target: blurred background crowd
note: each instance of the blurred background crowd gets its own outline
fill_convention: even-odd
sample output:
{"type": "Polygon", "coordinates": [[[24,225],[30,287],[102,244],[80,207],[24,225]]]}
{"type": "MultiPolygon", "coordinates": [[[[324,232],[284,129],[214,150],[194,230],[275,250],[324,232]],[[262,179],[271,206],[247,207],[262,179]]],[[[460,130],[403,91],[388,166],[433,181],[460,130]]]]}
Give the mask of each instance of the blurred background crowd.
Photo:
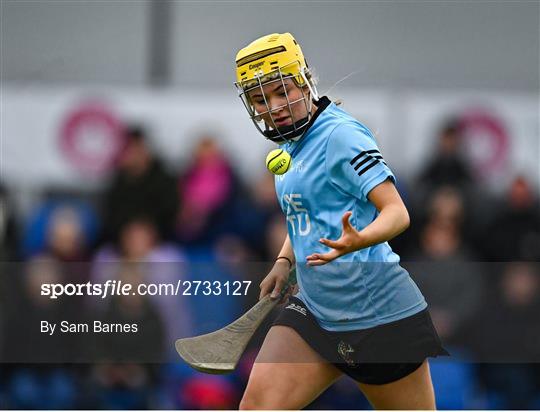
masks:
{"type": "MultiPolygon", "coordinates": [[[[345,108],[373,129],[411,215],[411,228],[390,243],[428,300],[435,325],[452,356],[430,362],[439,409],[540,409],[540,162],[538,118],[539,4],[535,2],[407,2],[332,2],[292,2],[285,14],[278,3],[149,1],[59,2],[48,1],[2,2],[2,138],[0,196],[0,407],[30,409],[236,409],[269,320],[255,337],[235,373],[225,376],[210,376],[193,371],[175,356],[174,339],[212,331],[232,321],[257,300],[259,283],[276,256],[286,234],[286,224],[275,196],[273,175],[264,171],[262,142],[234,95],[212,90],[232,85],[234,51],[256,37],[274,31],[292,31],[323,78],[346,74],[333,63],[340,60],[349,69],[362,68],[362,73],[347,80],[331,94],[345,95],[345,108]],[[40,284],[102,282],[112,278],[133,284],[205,279],[210,272],[212,281],[252,280],[246,297],[127,296],[100,300],[68,298],[53,300],[39,295],[40,284]],[[97,339],[85,334],[43,336],[38,325],[43,320],[81,322],[97,319],[107,322],[140,324],[138,336],[113,334],[97,339]],[[502,134],[500,124],[482,114],[468,117],[453,92],[464,89],[473,107],[492,107],[499,118],[512,124],[502,134]],[[83,113],[71,110],[81,101],[99,95],[123,114],[114,119],[92,106],[83,113]],[[114,133],[117,147],[106,168],[100,162],[108,152],[99,150],[114,133]],[[424,90],[439,89],[438,96],[416,101],[405,90],[424,90]],[[207,132],[187,134],[184,123],[196,119],[207,132]],[[141,102],[166,88],[175,90],[155,104],[141,102]],[[75,120],[90,119],[73,146],[75,120]],[[234,28],[226,37],[205,29],[223,26],[224,21],[234,28]],[[493,165],[478,164],[487,151],[493,165]],[[70,110],[73,122],[60,119],[70,110]],[[505,164],[500,163],[501,151],[507,155],[505,164]]],[[[312,409],[366,409],[370,407],[350,379],[342,379],[311,405],[312,409]]]]}
{"type": "MultiPolygon", "coordinates": [[[[2,188],[2,260],[14,262],[1,278],[4,304],[1,347],[4,361],[57,359],[60,346],[67,360],[86,359],[76,339],[54,336],[37,345],[39,319],[80,321],[89,302],[47,299],[39,295],[40,283],[80,283],[118,279],[134,283],[163,281],[176,262],[194,263],[191,275],[193,279],[211,267],[212,279],[252,279],[254,295],[263,273],[228,273],[222,263],[273,262],[286,234],[286,224],[275,197],[273,177],[269,172],[251,186],[238,177],[230,160],[220,149],[219,136],[201,136],[188,164],[176,175],[167,171],[151,146],[151,138],[140,124],[126,127],[126,146],[104,190],[93,194],[59,193],[45,188],[32,213],[21,222],[11,205],[10,192],[2,188]]],[[[540,212],[538,196],[526,176],[516,176],[499,197],[483,190],[460,148],[460,126],[451,120],[441,126],[432,160],[415,180],[398,186],[412,215],[411,229],[391,242],[427,298],[436,327],[453,357],[433,362],[432,369],[440,407],[459,408],[540,407],[540,375],[540,295],[540,212]]],[[[8,407],[41,408],[235,408],[247,379],[259,336],[238,371],[231,377],[206,376],[191,370],[180,362],[171,361],[172,342],[178,337],[210,331],[232,321],[254,298],[195,303],[182,297],[168,299],[143,296],[132,296],[99,302],[99,319],[140,324],[138,344],[127,334],[110,335],[93,354],[100,364],[4,364],[2,368],[2,399],[8,407]],[[152,359],[155,364],[115,363],[123,360],[152,359]],[[142,351],[157,354],[149,359],[142,351]]],[[[313,407],[328,408],[353,408],[368,406],[346,381],[330,389],[313,407]]]]}

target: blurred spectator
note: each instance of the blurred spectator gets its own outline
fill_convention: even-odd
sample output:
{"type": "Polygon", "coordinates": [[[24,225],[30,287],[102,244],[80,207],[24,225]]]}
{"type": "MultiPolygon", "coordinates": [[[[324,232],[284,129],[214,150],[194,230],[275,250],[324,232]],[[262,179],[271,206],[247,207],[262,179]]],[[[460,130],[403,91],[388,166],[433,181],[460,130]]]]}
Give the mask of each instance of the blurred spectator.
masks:
{"type": "Polygon", "coordinates": [[[0,260],[10,260],[15,258],[17,241],[16,231],[15,216],[12,202],[6,187],[0,182],[0,260]]]}
{"type": "Polygon", "coordinates": [[[487,408],[518,409],[531,409],[540,389],[540,382],[535,376],[539,373],[538,363],[540,359],[540,329],[537,327],[540,321],[540,269],[537,263],[523,263],[506,264],[496,291],[483,305],[467,334],[477,359],[482,362],[480,372],[482,382],[488,392],[488,396],[493,403],[487,408]]]}
{"type": "Polygon", "coordinates": [[[447,222],[461,229],[465,217],[464,204],[463,198],[458,190],[450,186],[443,186],[434,192],[429,203],[428,215],[431,220],[435,220],[443,222],[447,222]]]}
{"type": "MultiPolygon", "coordinates": [[[[164,336],[163,322],[155,306],[147,295],[137,293],[115,296],[105,302],[106,308],[100,319],[105,323],[112,324],[137,324],[137,332],[121,333],[106,333],[99,337],[100,347],[98,348],[100,359],[108,361],[129,362],[163,361],[164,336]]],[[[145,272],[143,264],[127,262],[121,265],[117,280],[126,285],[132,285],[132,290],[136,291],[138,285],[144,283],[145,272]]]]}
{"type": "Polygon", "coordinates": [[[73,298],[64,296],[54,299],[41,294],[41,285],[46,284],[64,283],[62,267],[60,263],[47,256],[37,256],[25,264],[12,265],[11,270],[20,272],[11,274],[13,284],[8,295],[9,299],[6,330],[10,332],[6,334],[6,357],[13,360],[51,362],[73,359],[73,356],[79,353],[78,338],[77,334],[63,336],[58,333],[49,336],[40,332],[41,328],[41,321],[45,320],[55,324],[63,320],[76,322],[84,316],[83,307],[73,310],[77,305],[73,298]]]}
{"type": "Polygon", "coordinates": [[[436,187],[442,185],[451,185],[459,187],[465,186],[473,180],[473,176],[465,159],[461,152],[461,139],[459,126],[457,122],[453,120],[443,126],[439,133],[439,140],[437,150],[433,158],[427,164],[427,165],[420,175],[420,182],[430,187],[436,187]]]}
{"type": "Polygon", "coordinates": [[[88,260],[90,256],[84,231],[83,224],[78,215],[76,210],[70,207],[58,207],[51,216],[47,229],[46,240],[46,254],[61,263],[63,281],[73,283],[83,283],[88,281],[90,266],[88,260]]]}
{"type": "Polygon", "coordinates": [[[103,209],[105,238],[109,240],[114,240],[125,223],[136,217],[144,216],[154,221],[158,229],[161,238],[169,238],[173,229],[179,201],[173,177],[166,172],[161,162],[151,150],[145,130],[140,127],[132,126],[126,130],[127,143],[119,159],[118,169],[104,195],[103,209]]]}
{"type": "Polygon", "coordinates": [[[472,253],[462,243],[461,235],[455,222],[438,216],[426,224],[421,233],[421,253],[414,258],[414,263],[407,263],[406,266],[417,283],[428,302],[433,320],[442,339],[449,343],[454,343],[465,324],[473,315],[481,302],[484,283],[482,268],[472,262],[472,253]]]}
{"type": "Polygon", "coordinates": [[[477,227],[470,220],[469,207],[465,207],[465,199],[462,191],[455,187],[446,185],[435,188],[431,188],[429,192],[424,194],[421,199],[417,199],[418,204],[410,209],[412,223],[410,228],[405,232],[405,236],[400,236],[391,242],[392,246],[397,243],[405,253],[402,257],[406,260],[413,258],[418,253],[417,248],[420,243],[421,232],[430,221],[444,222],[456,227],[459,233],[463,246],[467,248],[468,242],[477,227]]]}
{"type": "Polygon", "coordinates": [[[70,198],[59,198],[46,201],[38,206],[32,213],[26,226],[23,238],[23,256],[28,257],[49,252],[61,261],[83,261],[88,259],[88,252],[91,248],[97,236],[98,226],[97,218],[92,207],[85,202],[70,198]]]}
{"type": "Polygon", "coordinates": [[[505,203],[485,230],[481,243],[487,260],[492,261],[525,260],[540,260],[540,205],[534,194],[530,184],[524,176],[518,176],[512,183],[506,195],[505,203]]]}
{"type": "Polygon", "coordinates": [[[179,239],[184,242],[195,243],[209,243],[232,226],[228,222],[233,202],[240,189],[240,185],[228,160],[217,144],[214,138],[210,136],[205,136],[200,139],[191,157],[193,161],[179,181],[179,189],[183,202],[177,220],[177,234],[179,239]]]}
{"type": "Polygon", "coordinates": [[[45,256],[58,262],[58,267],[61,282],[82,283],[88,281],[90,252],[89,247],[96,235],[97,224],[95,215],[90,207],[82,202],[71,200],[57,200],[48,202],[41,206],[28,225],[25,241],[25,250],[31,255],[45,256]]]}
{"type": "MultiPolygon", "coordinates": [[[[170,243],[162,243],[155,225],[150,220],[143,218],[133,218],[125,223],[118,234],[118,244],[106,244],[96,253],[92,267],[91,277],[93,282],[104,283],[108,280],[117,280],[123,266],[129,262],[133,264],[138,263],[138,269],[141,275],[140,282],[147,284],[176,284],[178,280],[186,278],[186,258],[176,246],[170,243]]],[[[191,313],[186,301],[175,296],[162,294],[148,297],[159,312],[165,326],[166,340],[172,342],[179,337],[189,335],[192,330],[191,313]]],[[[103,310],[101,299],[91,299],[91,305],[98,310],[103,310]]],[[[170,356],[175,352],[172,344],[167,346],[166,351],[170,356]]]]}
{"type": "Polygon", "coordinates": [[[46,247],[51,255],[62,261],[70,262],[83,261],[87,259],[88,255],[85,249],[85,242],[82,224],[79,219],[76,211],[68,207],[63,207],[55,210],[51,216],[47,230],[46,239],[46,247]]]}
{"type": "Polygon", "coordinates": [[[149,220],[142,218],[136,218],[126,223],[121,229],[119,235],[119,251],[124,260],[136,262],[146,261],[149,256],[154,253],[159,246],[159,236],[156,226],[149,220]]]}
{"type": "Polygon", "coordinates": [[[394,242],[407,260],[414,255],[414,251],[410,248],[411,244],[418,240],[420,236],[419,230],[432,218],[449,219],[454,220],[458,227],[464,240],[468,240],[475,232],[476,226],[469,226],[471,217],[469,211],[464,214],[465,202],[470,204],[470,199],[463,197],[471,191],[471,184],[475,180],[466,157],[463,153],[461,132],[458,120],[452,118],[442,125],[437,134],[438,140],[434,152],[426,162],[424,167],[418,175],[418,183],[409,201],[412,226],[405,234],[394,242]],[[433,191],[437,191],[434,196],[433,191]],[[424,206],[430,204],[428,208],[424,206]],[[438,214],[442,216],[433,216],[438,214]]]}
{"type": "MultiPolygon", "coordinates": [[[[95,261],[112,262],[128,261],[135,262],[180,262],[185,261],[185,258],[179,249],[172,243],[162,241],[159,235],[156,225],[150,220],[144,217],[133,217],[125,222],[125,224],[120,228],[118,236],[118,242],[105,244],[102,248],[99,249],[95,256],[95,261]]],[[[114,273],[109,271],[104,274],[98,273],[92,277],[97,281],[102,281],[110,278],[114,273]]]]}
{"type": "MultiPolygon", "coordinates": [[[[8,295],[9,301],[6,305],[7,315],[4,356],[10,361],[19,363],[12,366],[7,374],[7,403],[10,408],[37,409],[68,409],[76,407],[77,393],[77,369],[74,365],[66,366],[62,362],[74,362],[85,359],[82,349],[80,334],[63,334],[59,332],[60,321],[79,322],[84,316],[82,308],[74,309],[72,300],[61,297],[56,300],[41,295],[41,285],[45,283],[62,283],[61,269],[57,261],[44,257],[36,257],[27,264],[25,272],[11,279],[13,284],[8,295]],[[55,334],[41,333],[41,321],[46,321],[57,324],[55,334]]],[[[12,266],[12,270],[21,270],[22,265],[12,266]]]]}
{"type": "Polygon", "coordinates": [[[460,234],[461,240],[464,248],[473,250],[476,255],[477,248],[472,249],[474,246],[474,240],[481,226],[479,220],[474,217],[474,209],[469,198],[466,199],[463,191],[451,186],[442,186],[433,193],[429,206],[428,218],[449,222],[456,226],[460,234]]]}
{"type": "Polygon", "coordinates": [[[63,276],[60,264],[51,258],[38,256],[26,264],[14,265],[11,269],[20,271],[12,280],[13,284],[10,288],[6,330],[10,331],[6,335],[6,355],[7,359],[23,361],[54,361],[58,362],[64,359],[68,359],[77,348],[70,344],[70,339],[63,338],[59,333],[48,337],[40,332],[42,319],[54,323],[58,323],[62,320],[74,320],[70,300],[61,298],[54,300],[47,296],[41,295],[41,285],[45,283],[63,283],[63,276]]]}
{"type": "MultiPolygon", "coordinates": [[[[113,296],[101,319],[104,324],[136,325],[137,330],[133,332],[104,333],[95,335],[97,353],[100,363],[94,367],[94,377],[99,405],[106,409],[150,409],[151,395],[159,380],[159,363],[164,360],[164,332],[161,317],[149,298],[136,293],[125,296],[113,296]]],[[[143,275],[140,263],[127,263],[122,266],[118,279],[124,284],[131,284],[135,291],[138,284],[143,283],[143,275]]]]}
{"type": "MultiPolygon", "coordinates": [[[[468,335],[477,354],[482,360],[498,362],[523,361],[540,361],[540,329],[531,325],[538,325],[540,321],[540,275],[538,263],[531,263],[522,262],[506,264],[503,268],[503,273],[494,292],[488,295],[489,299],[484,302],[468,335]]],[[[491,264],[492,273],[500,264],[491,264]]]]}

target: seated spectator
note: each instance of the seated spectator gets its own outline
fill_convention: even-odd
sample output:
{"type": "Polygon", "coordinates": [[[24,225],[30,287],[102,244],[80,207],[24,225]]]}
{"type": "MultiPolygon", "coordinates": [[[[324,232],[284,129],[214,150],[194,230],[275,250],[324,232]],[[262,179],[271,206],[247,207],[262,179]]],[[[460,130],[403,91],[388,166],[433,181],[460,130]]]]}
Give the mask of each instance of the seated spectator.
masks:
{"type": "Polygon", "coordinates": [[[178,207],[178,197],[173,176],[166,171],[162,163],[150,148],[146,131],[140,127],[132,126],[126,130],[127,143],[120,157],[117,170],[104,194],[103,210],[105,239],[110,241],[115,240],[122,226],[135,217],[146,216],[156,223],[160,237],[165,239],[170,237],[178,207]]]}
{"type": "Polygon", "coordinates": [[[23,235],[23,256],[30,257],[45,253],[53,255],[60,261],[70,262],[83,261],[88,258],[88,253],[96,239],[98,228],[97,216],[91,206],[84,202],[75,199],[61,198],[47,201],[39,205],[29,218],[23,235]]]}
{"type": "Polygon", "coordinates": [[[89,272],[90,266],[88,260],[90,255],[84,231],[83,225],[76,211],[68,206],[64,208],[57,208],[51,217],[47,230],[46,239],[46,255],[58,261],[61,265],[64,281],[72,283],[84,283],[88,281],[89,272]]]}
{"type": "Polygon", "coordinates": [[[86,203],[70,200],[57,200],[45,203],[35,217],[30,220],[25,240],[26,250],[36,256],[46,257],[57,262],[61,276],[61,282],[83,283],[88,281],[89,267],[88,259],[90,255],[89,248],[95,237],[97,225],[92,209],[86,203]]]}
{"type": "Polygon", "coordinates": [[[460,192],[451,186],[444,186],[434,192],[429,203],[428,210],[428,215],[430,219],[439,221],[448,222],[460,228],[464,220],[465,215],[464,206],[464,202],[460,192]]]}
{"type": "Polygon", "coordinates": [[[471,198],[470,193],[466,193],[458,188],[451,186],[442,186],[431,193],[426,212],[425,221],[430,220],[446,221],[457,227],[462,241],[462,248],[469,250],[476,256],[478,255],[478,248],[475,239],[482,226],[475,205],[476,200],[471,198]]]}
{"type": "Polygon", "coordinates": [[[82,224],[79,219],[76,211],[68,207],[57,208],[51,216],[47,230],[46,239],[46,248],[49,253],[61,261],[83,261],[87,259],[87,254],[82,224]]]}
{"type": "Polygon", "coordinates": [[[536,260],[540,260],[540,205],[530,184],[525,177],[519,176],[512,182],[505,199],[505,203],[485,230],[482,239],[483,250],[486,259],[491,261],[536,260]]]}

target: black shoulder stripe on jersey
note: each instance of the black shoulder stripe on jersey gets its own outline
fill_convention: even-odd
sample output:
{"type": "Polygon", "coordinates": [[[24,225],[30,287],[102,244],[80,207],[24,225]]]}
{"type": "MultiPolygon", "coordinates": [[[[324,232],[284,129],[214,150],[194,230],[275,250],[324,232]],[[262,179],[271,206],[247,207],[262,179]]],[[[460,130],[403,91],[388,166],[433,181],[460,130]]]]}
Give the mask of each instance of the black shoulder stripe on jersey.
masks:
{"type": "Polygon", "coordinates": [[[387,166],[387,164],[384,160],[382,156],[373,156],[373,158],[378,159],[382,162],[380,163],[382,163],[387,166]]]}
{"type": "Polygon", "coordinates": [[[386,167],[387,165],[379,151],[375,149],[367,151],[363,151],[353,158],[350,162],[351,165],[353,165],[360,159],[365,156],[366,157],[353,167],[356,172],[359,169],[367,163],[369,163],[365,167],[358,172],[359,176],[366,172],[378,163],[383,163],[386,167]]]}
{"type": "Polygon", "coordinates": [[[357,164],[354,168],[356,170],[357,170],[363,165],[367,162],[373,159],[371,158],[373,157],[367,156],[366,157],[366,158],[357,164]]]}
{"type": "Polygon", "coordinates": [[[366,172],[380,162],[376,159],[374,159],[374,160],[361,170],[358,173],[359,176],[366,172]]]}
{"type": "Polygon", "coordinates": [[[385,165],[387,165],[385,161],[383,159],[381,155],[371,156],[368,155],[365,159],[358,163],[354,168],[354,170],[358,170],[359,168],[370,160],[375,159],[379,160],[385,165]]]}
{"type": "Polygon", "coordinates": [[[380,155],[380,153],[378,150],[374,149],[373,150],[363,151],[361,152],[350,161],[351,166],[352,165],[363,156],[367,154],[370,155],[368,154],[376,153],[380,155]]]}

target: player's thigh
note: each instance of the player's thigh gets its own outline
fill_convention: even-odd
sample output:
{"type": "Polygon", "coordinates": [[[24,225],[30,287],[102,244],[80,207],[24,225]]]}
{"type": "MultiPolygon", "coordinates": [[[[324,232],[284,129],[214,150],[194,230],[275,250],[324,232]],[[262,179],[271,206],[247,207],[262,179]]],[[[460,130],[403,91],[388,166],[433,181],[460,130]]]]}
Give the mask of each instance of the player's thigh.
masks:
{"type": "Polygon", "coordinates": [[[286,326],[273,326],[267,335],[252,369],[244,395],[240,405],[240,409],[301,409],[310,403],[342,374],[335,366],[324,361],[300,336],[294,329],[286,326]]]}
{"type": "Polygon", "coordinates": [[[421,409],[426,410],[432,410],[436,408],[434,392],[430,374],[428,361],[426,360],[420,367],[410,374],[394,382],[381,385],[375,385],[359,383],[359,387],[375,409],[383,409],[388,410],[392,409],[415,410],[421,409]]]}

